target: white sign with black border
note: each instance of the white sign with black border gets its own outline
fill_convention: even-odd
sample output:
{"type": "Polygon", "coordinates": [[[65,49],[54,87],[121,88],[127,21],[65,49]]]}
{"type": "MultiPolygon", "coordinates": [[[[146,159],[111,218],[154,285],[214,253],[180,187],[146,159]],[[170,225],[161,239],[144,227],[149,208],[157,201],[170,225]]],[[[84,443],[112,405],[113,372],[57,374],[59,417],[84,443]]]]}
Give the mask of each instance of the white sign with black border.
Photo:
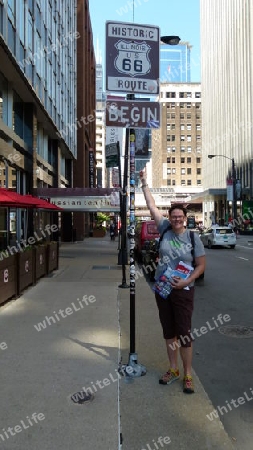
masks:
{"type": "Polygon", "coordinates": [[[106,89],[113,92],[159,94],[159,61],[160,39],[160,29],[156,26],[129,23],[106,21],[106,89]]]}

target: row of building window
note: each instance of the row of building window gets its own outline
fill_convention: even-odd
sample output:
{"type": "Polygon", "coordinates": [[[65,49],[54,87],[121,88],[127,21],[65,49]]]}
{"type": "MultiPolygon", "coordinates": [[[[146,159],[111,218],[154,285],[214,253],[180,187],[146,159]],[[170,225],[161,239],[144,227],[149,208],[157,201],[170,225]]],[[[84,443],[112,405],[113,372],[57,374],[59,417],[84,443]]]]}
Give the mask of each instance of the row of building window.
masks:
{"type": "MultiPolygon", "coordinates": [[[[182,147],[181,145],[180,150],[182,153],[185,152],[190,153],[192,152],[192,148],[191,146],[187,146],[187,148],[183,146],[182,147]]],[[[167,152],[170,153],[175,153],[176,151],[176,146],[171,146],[173,147],[168,146],[170,147],[167,147],[167,152]]],[[[196,153],[201,153],[201,147],[196,147],[196,153]]]]}
{"type": "MultiPolygon", "coordinates": [[[[186,174],[187,172],[187,175],[191,175],[192,173],[192,168],[181,168],[180,170],[182,175],[186,174]]],[[[168,175],[172,174],[176,174],[176,168],[167,168],[167,173],[168,175]]],[[[201,175],[201,168],[196,168],[196,173],[197,175],[201,175]]]]}
{"type": "MultiPolygon", "coordinates": [[[[200,109],[201,105],[201,103],[184,103],[182,102],[178,104],[181,107],[179,108],[184,108],[191,109],[193,107],[197,108],[195,109],[200,109]]],[[[176,107],[176,103],[174,102],[172,102],[167,104],[167,109],[175,109],[176,107]]]]}
{"type": "MultiPolygon", "coordinates": [[[[192,136],[190,135],[184,136],[186,135],[182,135],[180,136],[180,140],[181,142],[185,141],[190,142],[192,141],[192,136]]],[[[176,141],[176,136],[174,135],[167,135],[167,142],[172,142],[176,141]]],[[[201,140],[201,136],[200,135],[196,135],[196,141],[200,141],[201,140]]]]}
{"type": "MultiPolygon", "coordinates": [[[[181,120],[188,119],[192,119],[193,117],[194,116],[190,113],[184,114],[185,113],[180,113],[180,118],[181,120]]],[[[174,119],[176,118],[176,114],[175,113],[171,113],[167,112],[167,119],[174,119]]],[[[199,112],[195,114],[195,118],[197,119],[201,119],[201,113],[199,112]]]]}
{"type": "MultiPolygon", "coordinates": [[[[192,124],[180,124],[180,130],[186,130],[184,129],[191,130],[192,130],[192,124]]],[[[167,124],[167,131],[172,130],[176,130],[176,124],[174,123],[169,124],[171,123],[167,124]]],[[[196,124],[196,130],[199,131],[201,130],[201,124],[196,124]]]]}
{"type": "MultiPolygon", "coordinates": [[[[187,184],[188,186],[192,185],[192,180],[187,180],[187,183],[186,180],[181,180],[180,184],[182,185],[180,186],[185,186],[187,184]]],[[[167,185],[170,186],[175,186],[179,184],[174,180],[168,179],[167,181],[167,185]]],[[[197,180],[197,184],[199,187],[202,183],[202,181],[201,180],[197,180]]]]}
{"type": "Polygon", "coordinates": [[[197,98],[201,98],[201,92],[170,92],[166,92],[166,98],[193,98],[193,97],[197,98]]]}
{"type": "MultiPolygon", "coordinates": [[[[190,157],[184,158],[186,157],[181,157],[180,160],[181,163],[185,163],[185,162],[189,164],[191,164],[192,160],[192,158],[190,157]]],[[[173,163],[173,164],[176,163],[176,158],[174,157],[167,157],[167,162],[168,164],[173,163]]],[[[196,158],[196,163],[199,164],[201,163],[201,158],[199,157],[196,158]]]]}

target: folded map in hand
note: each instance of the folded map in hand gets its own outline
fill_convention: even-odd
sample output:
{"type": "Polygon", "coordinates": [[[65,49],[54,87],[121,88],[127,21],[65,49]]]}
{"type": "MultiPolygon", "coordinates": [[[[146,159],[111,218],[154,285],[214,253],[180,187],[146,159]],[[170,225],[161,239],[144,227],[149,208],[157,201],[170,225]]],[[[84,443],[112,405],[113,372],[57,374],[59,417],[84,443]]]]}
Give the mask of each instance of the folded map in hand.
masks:
{"type": "MultiPolygon", "coordinates": [[[[194,269],[193,267],[189,265],[184,263],[183,261],[179,261],[179,262],[175,269],[168,267],[165,271],[159,278],[156,282],[153,287],[153,290],[159,294],[162,298],[167,298],[168,296],[171,292],[173,288],[171,284],[171,281],[172,277],[179,277],[185,279],[187,279],[190,275],[190,274],[194,269]]],[[[183,289],[189,290],[189,286],[187,286],[183,289]]]]}

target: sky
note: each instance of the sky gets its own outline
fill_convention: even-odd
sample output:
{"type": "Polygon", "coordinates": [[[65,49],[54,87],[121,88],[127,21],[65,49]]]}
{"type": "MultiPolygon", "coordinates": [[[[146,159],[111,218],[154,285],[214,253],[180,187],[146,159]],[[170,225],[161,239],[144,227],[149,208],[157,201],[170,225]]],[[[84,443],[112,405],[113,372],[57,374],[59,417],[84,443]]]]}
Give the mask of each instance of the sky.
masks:
{"type": "Polygon", "coordinates": [[[160,28],[160,35],[176,35],[180,37],[182,41],[187,41],[192,45],[191,56],[191,82],[200,82],[200,31],[199,4],[200,0],[104,0],[89,0],[89,4],[92,28],[93,32],[94,48],[97,49],[97,43],[99,43],[100,52],[102,59],[103,68],[105,71],[105,43],[106,39],[105,32],[105,23],[109,20],[139,24],[156,26],[160,28]]]}

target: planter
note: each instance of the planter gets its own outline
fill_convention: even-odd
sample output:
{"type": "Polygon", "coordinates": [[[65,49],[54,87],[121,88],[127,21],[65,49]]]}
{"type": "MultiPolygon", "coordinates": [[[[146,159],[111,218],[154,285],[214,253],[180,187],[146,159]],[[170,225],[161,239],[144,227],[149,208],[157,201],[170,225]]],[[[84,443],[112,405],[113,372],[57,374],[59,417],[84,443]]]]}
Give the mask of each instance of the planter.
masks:
{"type": "Polygon", "coordinates": [[[102,229],[93,229],[93,237],[104,237],[106,234],[106,230],[102,229]]]}
{"type": "Polygon", "coordinates": [[[47,274],[51,273],[53,271],[58,269],[59,257],[59,243],[57,242],[50,242],[47,246],[47,274]]]}
{"type": "Polygon", "coordinates": [[[3,303],[9,299],[17,296],[17,254],[15,254],[6,258],[0,262],[0,304],[3,303]]]}
{"type": "Polygon", "coordinates": [[[35,247],[35,281],[42,277],[46,274],[47,266],[47,245],[40,245],[35,247]]]}
{"type": "Polygon", "coordinates": [[[17,254],[17,278],[18,290],[18,294],[21,294],[25,288],[35,283],[35,252],[34,247],[30,249],[25,251],[21,253],[21,252],[17,254]]]}

